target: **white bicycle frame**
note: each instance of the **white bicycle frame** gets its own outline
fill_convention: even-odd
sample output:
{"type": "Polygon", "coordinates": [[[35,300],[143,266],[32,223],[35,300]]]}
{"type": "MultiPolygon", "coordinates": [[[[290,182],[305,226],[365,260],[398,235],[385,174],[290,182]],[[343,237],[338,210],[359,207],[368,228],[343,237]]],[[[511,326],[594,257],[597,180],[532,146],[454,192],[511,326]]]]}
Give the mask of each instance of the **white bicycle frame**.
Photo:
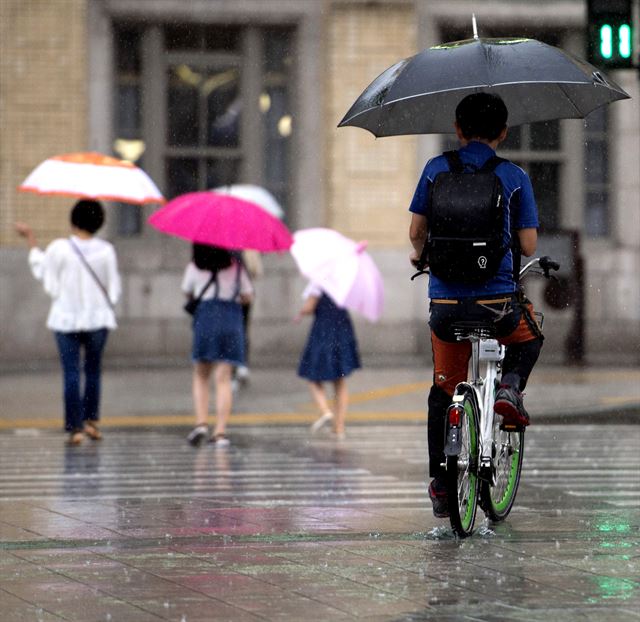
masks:
{"type": "MultiPolygon", "coordinates": [[[[479,473],[491,473],[492,481],[495,477],[495,473],[492,468],[493,429],[495,416],[494,412],[495,388],[498,372],[505,355],[505,348],[495,339],[482,337],[476,334],[472,334],[461,338],[470,341],[472,345],[470,378],[466,384],[473,388],[480,409],[479,418],[479,473]],[[486,362],[486,370],[483,378],[480,373],[481,363],[486,362]]],[[[535,258],[520,270],[520,277],[539,266],[540,258],[535,258]]],[[[454,403],[463,401],[464,395],[455,394],[453,399],[454,403]]]]}
{"type": "Polygon", "coordinates": [[[505,355],[505,347],[499,344],[497,340],[473,335],[467,338],[471,341],[472,350],[471,357],[471,370],[469,382],[476,394],[477,402],[480,406],[479,437],[479,443],[480,473],[493,473],[492,464],[492,451],[494,416],[493,408],[494,404],[495,388],[499,367],[505,355]],[[483,378],[480,373],[482,362],[486,362],[486,370],[483,378]]]}

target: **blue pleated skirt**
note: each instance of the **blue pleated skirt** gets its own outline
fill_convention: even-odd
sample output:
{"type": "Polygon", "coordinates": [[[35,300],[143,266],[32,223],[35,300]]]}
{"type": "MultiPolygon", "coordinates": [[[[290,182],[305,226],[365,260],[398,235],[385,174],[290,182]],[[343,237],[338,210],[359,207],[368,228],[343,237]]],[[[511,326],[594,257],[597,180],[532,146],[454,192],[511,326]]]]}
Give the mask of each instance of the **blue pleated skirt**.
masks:
{"type": "Polygon", "coordinates": [[[193,321],[193,338],[192,361],[209,362],[222,361],[238,366],[244,364],[244,334],[241,305],[235,302],[216,299],[201,301],[196,310],[193,321]]]}
{"type": "Polygon", "coordinates": [[[344,309],[339,308],[328,296],[323,294],[319,300],[317,305],[313,324],[311,328],[305,348],[302,354],[298,370],[298,376],[316,382],[331,381],[347,376],[353,371],[361,367],[357,343],[354,330],[348,312],[344,309]]]}

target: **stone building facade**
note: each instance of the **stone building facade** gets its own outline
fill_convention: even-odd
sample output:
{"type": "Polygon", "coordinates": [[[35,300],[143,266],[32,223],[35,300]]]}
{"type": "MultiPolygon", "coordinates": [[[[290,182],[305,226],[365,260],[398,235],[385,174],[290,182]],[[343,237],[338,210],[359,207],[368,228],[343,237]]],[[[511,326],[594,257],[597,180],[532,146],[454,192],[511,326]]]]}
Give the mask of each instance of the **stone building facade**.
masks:
{"type": "MultiPolygon", "coordinates": [[[[480,5],[466,0],[208,0],[2,0],[0,6],[0,365],[6,368],[38,365],[56,358],[52,340],[43,324],[49,302],[28,272],[25,252],[11,227],[16,219],[31,222],[42,244],[66,233],[70,200],[24,195],[15,189],[35,165],[52,154],[90,150],[136,158],[167,195],[239,181],[265,185],[283,201],[290,229],[328,225],[355,239],[367,239],[386,280],[386,310],[379,325],[356,322],[366,361],[415,360],[428,352],[426,283],[410,282],[407,208],[424,161],[450,143],[450,137],[428,136],[378,139],[356,128],[336,129],[338,121],[367,84],[392,63],[440,41],[471,37],[471,12],[476,9],[481,36],[531,36],[584,56],[586,15],[582,0],[530,2],[491,0],[480,5]]],[[[578,232],[584,264],[586,360],[600,358],[637,363],[640,337],[640,176],[640,115],[637,73],[617,70],[614,77],[634,98],[615,104],[597,118],[515,130],[504,154],[519,161],[532,174],[546,228],[544,247],[571,256],[568,232],[578,232]]],[[[189,256],[189,246],[151,231],[144,223],[152,209],[110,205],[105,235],[117,246],[124,283],[118,328],[110,342],[107,355],[113,360],[186,359],[191,331],[180,306],[179,279],[189,256]]],[[[290,256],[265,256],[265,275],[258,283],[252,335],[254,361],[295,362],[306,331],[291,324],[303,285],[290,256]]],[[[576,320],[574,309],[555,310],[546,305],[549,358],[564,358],[565,338],[576,320]]],[[[544,299],[542,284],[532,287],[535,301],[544,299]]]]}

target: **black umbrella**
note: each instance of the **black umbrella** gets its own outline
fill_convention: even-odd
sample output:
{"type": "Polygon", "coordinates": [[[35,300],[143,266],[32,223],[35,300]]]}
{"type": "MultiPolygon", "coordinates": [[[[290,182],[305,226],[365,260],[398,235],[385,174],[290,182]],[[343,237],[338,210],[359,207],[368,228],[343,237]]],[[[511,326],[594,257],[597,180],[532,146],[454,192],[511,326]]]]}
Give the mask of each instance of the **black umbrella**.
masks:
{"type": "Polygon", "coordinates": [[[565,118],[582,118],[598,107],[629,96],[623,89],[590,64],[560,49],[532,39],[517,38],[497,39],[474,38],[431,47],[390,67],[370,84],[351,107],[338,126],[359,126],[379,136],[454,132],[453,124],[455,107],[464,96],[483,91],[499,94],[504,100],[509,112],[509,126],[565,118]]]}

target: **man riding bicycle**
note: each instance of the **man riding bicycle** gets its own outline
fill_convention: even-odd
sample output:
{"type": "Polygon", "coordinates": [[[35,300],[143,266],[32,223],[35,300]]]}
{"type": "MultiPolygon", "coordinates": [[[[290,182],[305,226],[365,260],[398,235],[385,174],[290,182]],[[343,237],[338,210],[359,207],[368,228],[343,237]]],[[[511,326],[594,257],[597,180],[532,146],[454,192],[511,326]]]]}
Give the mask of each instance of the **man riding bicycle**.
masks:
{"type": "MultiPolygon", "coordinates": [[[[503,417],[503,424],[523,427],[529,424],[529,417],[522,402],[522,392],[540,353],[543,338],[533,314],[533,307],[519,291],[518,278],[520,255],[531,256],[536,250],[538,218],[531,182],[527,174],[513,163],[496,157],[495,149],[507,136],[507,108],[499,96],[487,93],[475,93],[464,98],[455,109],[455,130],[461,146],[458,150],[433,158],[426,164],[409,209],[412,214],[409,235],[413,250],[410,257],[413,264],[418,266],[427,242],[432,268],[429,283],[430,321],[434,376],[428,400],[428,432],[430,485],[429,492],[435,517],[445,517],[449,515],[444,470],[445,419],[456,385],[466,380],[471,348],[470,342],[457,340],[451,325],[461,321],[489,321],[494,324],[497,341],[506,346],[501,382],[496,394],[494,411],[503,417]],[[456,280],[434,274],[439,246],[430,237],[437,219],[443,220],[443,202],[437,199],[435,179],[442,173],[452,173],[454,166],[467,173],[480,172],[493,173],[497,179],[499,214],[499,224],[502,228],[502,248],[493,273],[484,281],[465,282],[464,278],[456,280]]],[[[481,255],[477,261],[483,269],[488,260],[481,255]]],[[[474,247],[482,247],[485,242],[475,242],[474,247]]],[[[473,205],[473,196],[464,199],[473,205]]]]}

